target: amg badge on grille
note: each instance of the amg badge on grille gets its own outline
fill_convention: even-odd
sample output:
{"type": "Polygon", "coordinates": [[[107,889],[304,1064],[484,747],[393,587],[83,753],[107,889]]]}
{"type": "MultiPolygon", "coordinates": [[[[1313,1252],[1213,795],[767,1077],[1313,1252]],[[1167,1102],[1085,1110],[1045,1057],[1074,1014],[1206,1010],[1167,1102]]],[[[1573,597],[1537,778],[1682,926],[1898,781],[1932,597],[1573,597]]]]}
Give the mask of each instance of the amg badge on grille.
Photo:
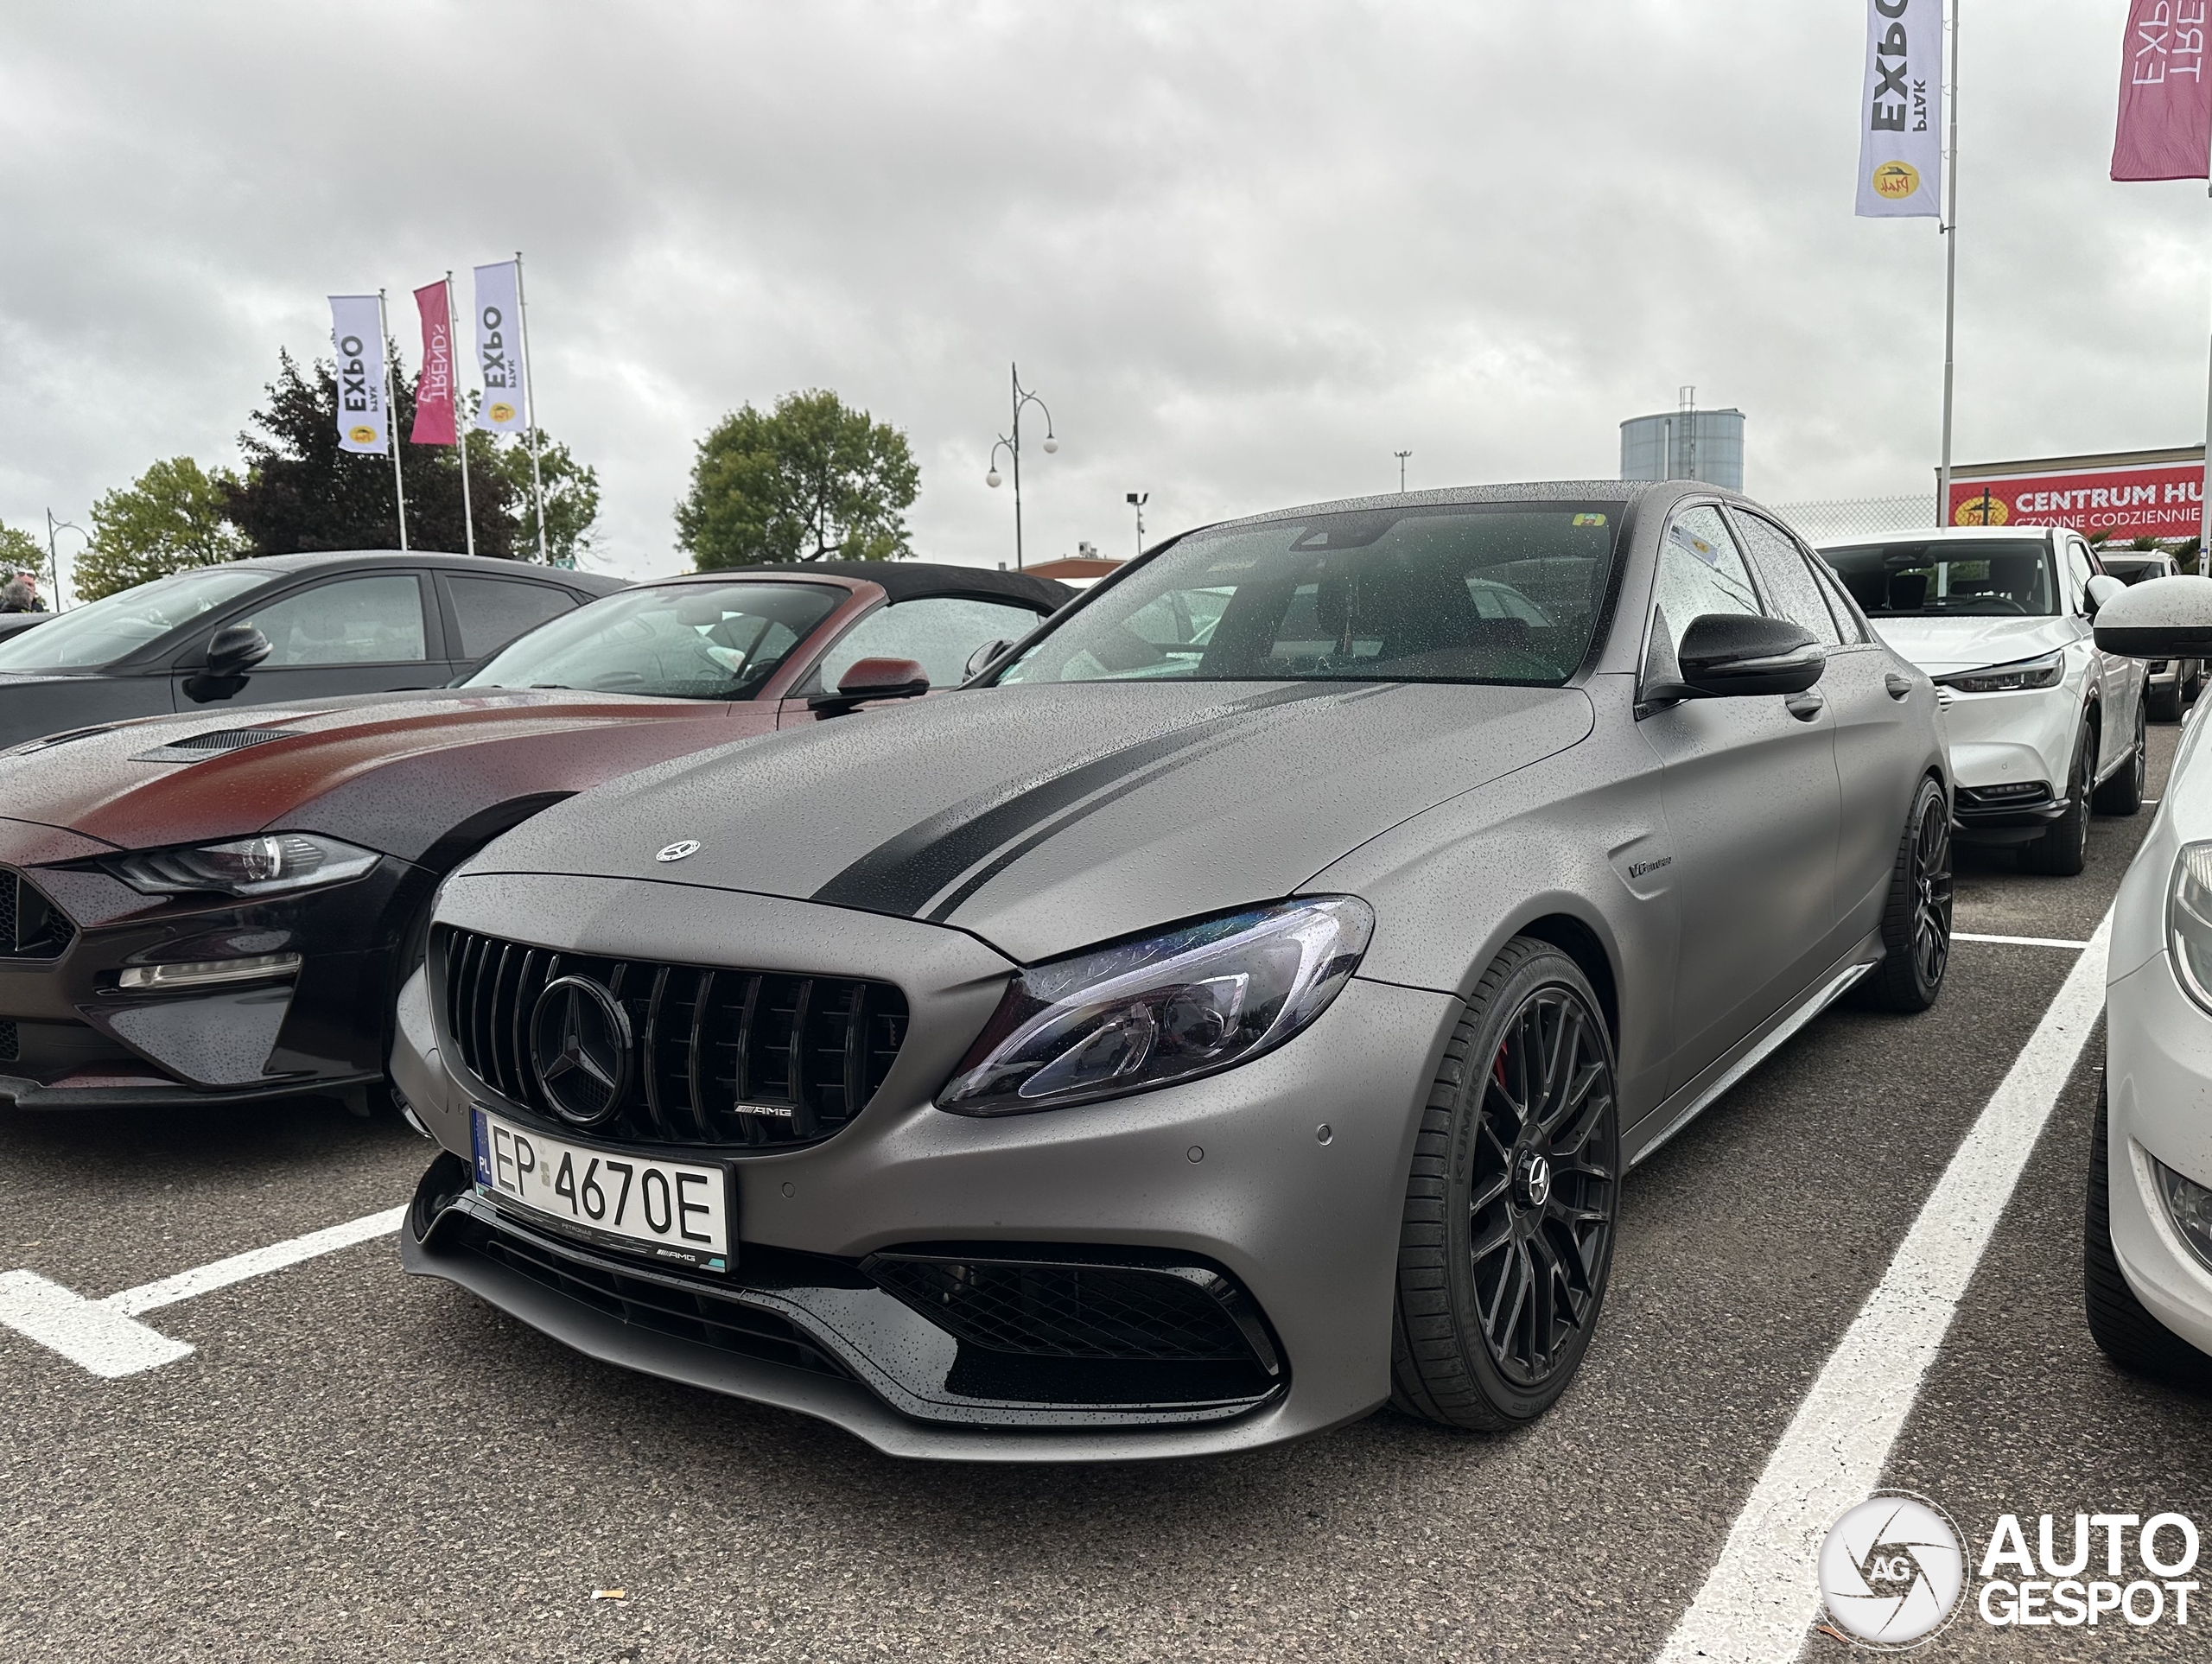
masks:
{"type": "Polygon", "coordinates": [[[655,856],[656,861],[664,863],[683,860],[696,853],[702,846],[699,841],[687,839],[672,843],[660,849],[655,856]]]}

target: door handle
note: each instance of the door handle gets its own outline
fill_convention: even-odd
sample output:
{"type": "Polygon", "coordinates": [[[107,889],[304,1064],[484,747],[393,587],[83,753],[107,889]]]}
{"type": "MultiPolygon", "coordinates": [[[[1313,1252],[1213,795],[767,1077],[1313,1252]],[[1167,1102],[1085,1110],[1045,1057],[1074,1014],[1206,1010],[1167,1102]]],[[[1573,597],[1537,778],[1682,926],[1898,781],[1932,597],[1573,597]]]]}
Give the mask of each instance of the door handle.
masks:
{"type": "Polygon", "coordinates": [[[1907,699],[1913,685],[1909,678],[1893,671],[1885,674],[1885,685],[1886,691],[1892,699],[1901,701],[1907,699]]]}
{"type": "Polygon", "coordinates": [[[1816,689],[1808,689],[1785,697],[1785,707],[1792,715],[1801,721],[1808,721],[1815,720],[1825,708],[1825,696],[1816,689]]]}

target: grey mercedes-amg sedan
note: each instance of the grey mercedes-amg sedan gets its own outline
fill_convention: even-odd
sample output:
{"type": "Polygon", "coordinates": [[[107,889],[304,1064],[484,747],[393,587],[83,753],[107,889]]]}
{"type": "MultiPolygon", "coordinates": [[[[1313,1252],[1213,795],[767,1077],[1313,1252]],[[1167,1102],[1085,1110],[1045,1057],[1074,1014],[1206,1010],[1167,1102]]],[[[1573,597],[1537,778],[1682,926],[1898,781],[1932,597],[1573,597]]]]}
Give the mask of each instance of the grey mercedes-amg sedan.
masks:
{"type": "Polygon", "coordinates": [[[976,671],[968,689],[655,766],[548,810],[458,868],[442,886],[425,968],[404,987],[392,1071],[419,1125],[441,1144],[401,1232],[404,1259],[597,1358],[826,1419],[894,1453],[992,1461],[1147,1458],[1251,1447],[1327,1429],[1384,1405],[1469,1430],[1526,1423],[1560,1396],[1589,1347],[1605,1299],[1624,1175],[1853,983],[1890,1010],[1921,1010],[1939,994],[1950,943],[1949,784],[1931,683],[1884,646],[1821,561],[1755,504],[1703,485],[1601,482],[1465,489],[1332,503],[1207,527],[1155,549],[976,671]]]}

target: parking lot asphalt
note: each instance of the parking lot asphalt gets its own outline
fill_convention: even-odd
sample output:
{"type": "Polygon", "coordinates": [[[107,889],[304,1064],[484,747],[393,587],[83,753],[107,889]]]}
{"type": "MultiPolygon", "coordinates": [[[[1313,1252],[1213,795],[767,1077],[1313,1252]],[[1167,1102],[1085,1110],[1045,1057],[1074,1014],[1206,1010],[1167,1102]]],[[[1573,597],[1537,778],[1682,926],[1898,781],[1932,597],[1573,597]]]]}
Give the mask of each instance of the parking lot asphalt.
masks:
{"type": "MultiPolygon", "coordinates": [[[[1698,1591],[1777,1439],[2074,962],[2068,949],[1964,942],[1936,1009],[1904,1019],[1844,1005],[1824,1015],[1635,1174],[1627,1186],[1608,1311],[1581,1377],[1553,1413],[1518,1436],[1453,1436],[1387,1413],[1302,1445],[1211,1461],[1084,1469],[963,1468],[896,1463],[826,1426],[649,1380],[572,1355],[446,1285],[404,1278],[386,1236],[148,1313],[146,1321],[198,1350],[175,1363],[112,1381],[0,1331],[7,1575],[0,1582],[0,1658],[395,1660],[1642,1659],[1656,1651],[1698,1591]]],[[[2129,1380],[2102,1362],[2081,1321],[2081,1178],[2102,1044],[2093,1037],[1973,1282],[1884,1477],[1939,1499],[1975,1540],[1999,1512],[2212,1512],[2205,1394],[2129,1380]]],[[[92,1298],[400,1203],[430,1153],[399,1121],[305,1103],[176,1121],[128,1115],[0,1121],[0,1270],[22,1267],[92,1298]]],[[[1956,926],[1962,932],[2085,939],[2094,929],[2151,816],[2095,822],[2088,871],[2070,880],[2020,875],[2009,857],[1961,852],[1956,926]]],[[[2193,1629],[1993,1630],[1959,1622],[1921,1657],[2201,1657],[2193,1629]]],[[[2155,794],[2178,731],[2152,729],[2155,794]]],[[[1806,1657],[1847,1656],[1841,1643],[1811,1634],[1806,1657]]]]}

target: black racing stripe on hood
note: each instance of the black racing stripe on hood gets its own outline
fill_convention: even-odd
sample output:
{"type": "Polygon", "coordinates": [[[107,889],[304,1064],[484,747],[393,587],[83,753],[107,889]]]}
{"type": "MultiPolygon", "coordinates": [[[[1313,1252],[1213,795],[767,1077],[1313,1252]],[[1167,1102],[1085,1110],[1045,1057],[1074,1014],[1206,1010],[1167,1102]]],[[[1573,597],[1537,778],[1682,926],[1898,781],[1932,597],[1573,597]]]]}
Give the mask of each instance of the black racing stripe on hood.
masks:
{"type": "Polygon", "coordinates": [[[981,793],[938,812],[874,848],[831,878],[810,899],[829,905],[907,917],[917,916],[932,898],[977,864],[1091,794],[1205,741],[1223,729],[1270,707],[1343,691],[1326,683],[1306,683],[1236,701],[1184,726],[1043,775],[981,793]]]}

